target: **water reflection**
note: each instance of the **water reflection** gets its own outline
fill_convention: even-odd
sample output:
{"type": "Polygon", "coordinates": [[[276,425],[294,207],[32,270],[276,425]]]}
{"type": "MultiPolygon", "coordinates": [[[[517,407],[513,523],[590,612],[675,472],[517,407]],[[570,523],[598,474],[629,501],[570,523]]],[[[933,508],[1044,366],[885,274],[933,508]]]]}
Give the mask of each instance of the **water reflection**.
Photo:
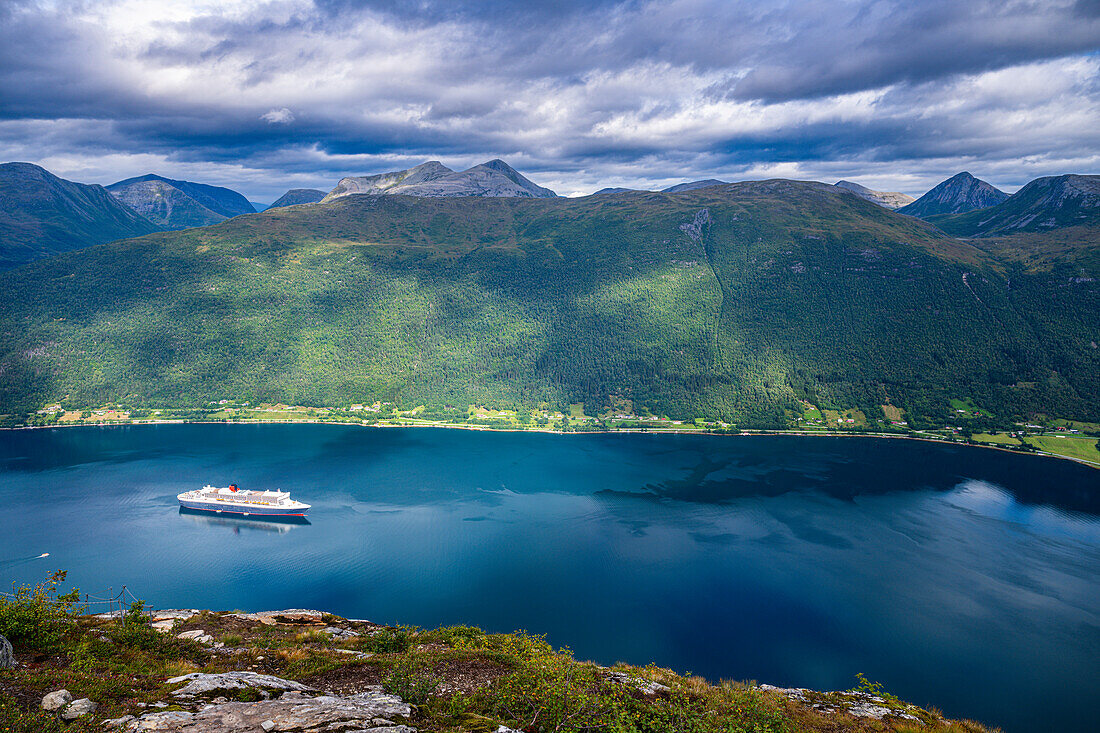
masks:
{"type": "Polygon", "coordinates": [[[1100,651],[1100,472],[1068,461],[915,441],[792,436],[548,435],[310,425],[170,425],[120,430],[81,428],[0,433],[0,499],[12,518],[0,532],[0,584],[40,582],[47,568],[65,568],[82,587],[128,584],[159,607],[268,609],[309,605],[353,617],[426,626],[467,623],[498,631],[527,627],[595,662],[650,662],[707,676],[830,689],[849,687],[860,670],[903,697],[1014,730],[1093,731],[1100,651]],[[313,505],[317,532],[268,517],[176,513],[175,495],[218,479],[285,488],[313,505]]]}
{"type": "Polygon", "coordinates": [[[1064,509],[1055,505],[1039,505],[1020,502],[1013,493],[1001,486],[983,480],[965,480],[945,496],[945,502],[976,515],[1017,525],[1032,533],[1050,537],[1070,538],[1093,545],[1100,545],[1100,522],[1096,515],[1064,509]]]}
{"type": "Polygon", "coordinates": [[[243,530],[256,530],[284,534],[288,533],[297,526],[310,525],[309,520],[303,517],[263,518],[248,516],[233,517],[221,515],[213,515],[207,512],[180,507],[179,514],[194,523],[214,527],[230,528],[234,533],[239,534],[243,530]]]}

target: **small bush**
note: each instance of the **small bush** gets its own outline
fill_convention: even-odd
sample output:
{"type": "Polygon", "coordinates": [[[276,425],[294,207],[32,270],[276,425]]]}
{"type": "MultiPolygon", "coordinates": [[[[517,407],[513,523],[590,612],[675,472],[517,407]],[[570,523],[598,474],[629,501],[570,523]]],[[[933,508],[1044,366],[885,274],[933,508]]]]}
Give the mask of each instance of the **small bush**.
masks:
{"type": "Polygon", "coordinates": [[[66,577],[65,571],[58,570],[45,581],[35,586],[13,587],[14,597],[0,597],[0,635],[6,636],[13,645],[44,651],[50,651],[56,648],[67,626],[67,622],[73,614],[85,610],[77,607],[79,602],[79,590],[75,589],[65,594],[58,594],[58,588],[66,577]]]}
{"type": "Polygon", "coordinates": [[[144,602],[136,601],[123,617],[119,625],[111,629],[108,636],[120,647],[145,651],[156,651],[165,658],[179,658],[180,650],[173,640],[152,628],[150,619],[144,612],[144,602]]]}
{"type": "Polygon", "coordinates": [[[608,686],[593,667],[577,663],[570,657],[563,654],[541,656],[524,665],[514,673],[500,680],[494,690],[494,712],[503,719],[516,722],[524,728],[537,726],[543,730],[568,731],[612,727],[619,717],[621,689],[608,686]]]}
{"type": "Polygon", "coordinates": [[[431,634],[442,642],[458,649],[477,650],[485,648],[486,634],[480,628],[467,626],[451,626],[441,628],[431,634]]]}
{"type": "Polygon", "coordinates": [[[363,638],[359,645],[361,649],[376,653],[402,653],[408,651],[412,645],[413,630],[404,626],[388,627],[363,638]]]}

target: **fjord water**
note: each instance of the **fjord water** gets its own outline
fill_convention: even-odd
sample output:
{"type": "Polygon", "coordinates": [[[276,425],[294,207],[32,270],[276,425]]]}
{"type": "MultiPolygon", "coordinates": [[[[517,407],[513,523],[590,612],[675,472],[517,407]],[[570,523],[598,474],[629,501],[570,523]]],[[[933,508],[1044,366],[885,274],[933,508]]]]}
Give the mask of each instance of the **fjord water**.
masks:
{"type": "Polygon", "coordinates": [[[427,626],[466,623],[497,631],[525,628],[596,662],[654,663],[707,676],[822,689],[850,688],[858,671],[905,699],[1014,730],[1089,730],[1100,688],[1100,472],[1068,461],[912,441],[791,436],[561,435],[307,425],[166,425],[3,432],[0,443],[0,577],[19,583],[39,581],[49,569],[65,568],[73,584],[98,596],[124,585],[156,607],[231,609],[320,608],[350,617],[427,626]],[[233,482],[248,488],[282,488],[314,506],[306,526],[181,514],[174,495],[202,485],[233,482]]]}

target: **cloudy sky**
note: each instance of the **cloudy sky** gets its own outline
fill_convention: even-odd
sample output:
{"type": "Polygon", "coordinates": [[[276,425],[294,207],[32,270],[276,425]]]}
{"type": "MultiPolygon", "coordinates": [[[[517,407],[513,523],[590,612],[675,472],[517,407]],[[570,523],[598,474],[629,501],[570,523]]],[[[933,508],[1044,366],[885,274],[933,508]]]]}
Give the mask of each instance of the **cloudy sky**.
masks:
{"type": "Polygon", "coordinates": [[[823,180],[852,179],[875,188],[918,194],[964,168],[1009,191],[1038,176],[1068,172],[1100,173],[1100,0],[665,0],[523,2],[447,0],[192,0],[0,0],[0,159],[33,161],[68,179],[102,184],[148,172],[229,186],[265,203],[292,187],[330,188],[341,177],[400,169],[434,158],[459,169],[497,156],[562,195],[588,193],[605,186],[659,187],[700,178],[732,180],[781,177],[823,180]]]}

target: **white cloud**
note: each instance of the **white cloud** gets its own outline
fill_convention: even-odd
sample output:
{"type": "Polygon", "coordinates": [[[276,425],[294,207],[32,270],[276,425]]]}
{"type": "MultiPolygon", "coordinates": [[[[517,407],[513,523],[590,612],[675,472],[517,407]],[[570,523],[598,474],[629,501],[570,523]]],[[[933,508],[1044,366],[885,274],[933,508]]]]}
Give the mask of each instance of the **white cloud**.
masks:
{"type": "Polygon", "coordinates": [[[287,124],[296,119],[290,109],[283,107],[276,109],[272,109],[260,116],[261,119],[271,124],[287,124]]]}

